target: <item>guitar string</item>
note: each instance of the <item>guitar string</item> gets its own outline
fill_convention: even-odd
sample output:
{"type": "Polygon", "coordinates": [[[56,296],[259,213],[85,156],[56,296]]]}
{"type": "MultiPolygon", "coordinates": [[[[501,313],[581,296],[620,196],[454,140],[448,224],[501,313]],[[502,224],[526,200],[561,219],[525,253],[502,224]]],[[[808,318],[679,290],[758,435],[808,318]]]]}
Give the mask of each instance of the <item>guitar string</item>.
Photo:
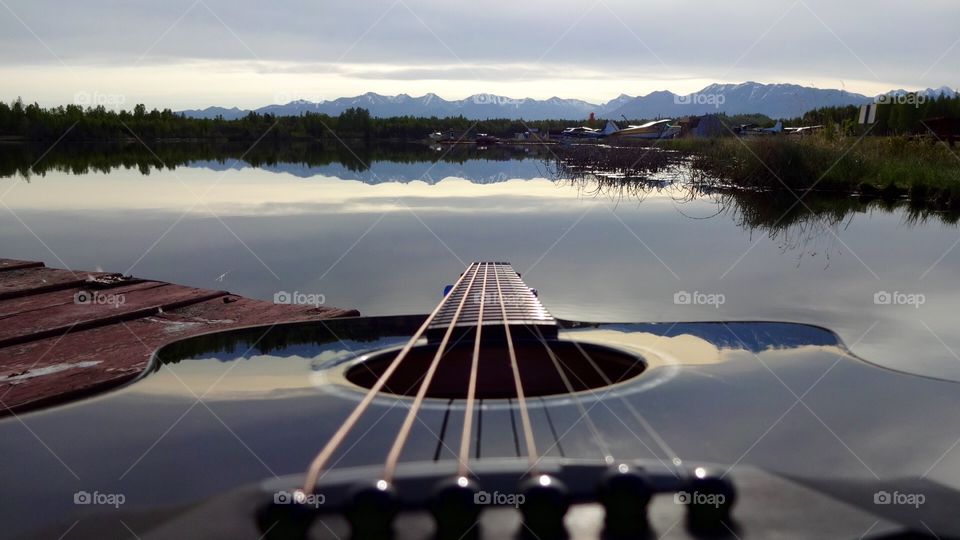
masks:
{"type": "Polygon", "coordinates": [[[489,263],[483,263],[484,270],[479,307],[479,311],[468,385],[463,428],[459,453],[458,477],[465,477],[468,471],[469,449],[469,444],[472,428],[478,371],[482,327],[485,308],[486,289],[488,276],[489,263]]]}
{"type": "MultiPolygon", "coordinates": [[[[614,459],[610,447],[604,438],[576,393],[571,382],[561,366],[560,361],[544,337],[540,329],[535,326],[531,326],[537,338],[544,347],[550,359],[562,381],[566,389],[569,396],[574,402],[580,413],[580,417],[585,421],[604,457],[604,461],[609,464],[613,463],[614,459]]],[[[578,378],[578,381],[583,385],[583,381],[578,378]]]]}
{"type": "Polygon", "coordinates": [[[475,282],[478,272],[478,267],[474,267],[470,281],[460,300],[435,354],[419,387],[418,391],[389,452],[384,467],[383,479],[388,483],[392,482],[402,450],[411,431],[413,424],[426,396],[427,392],[448,344],[475,282]]]}
{"type": "MultiPolygon", "coordinates": [[[[312,494],[316,488],[316,484],[326,464],[376,396],[416,343],[422,336],[436,317],[446,305],[449,298],[448,294],[430,314],[374,384],[366,393],[362,399],[314,459],[311,463],[306,475],[303,491],[308,494],[312,494]]],[[[459,277],[452,290],[455,290],[466,278],[470,272],[470,268],[459,277]]]]}
{"type": "MultiPolygon", "coordinates": [[[[679,469],[681,461],[680,457],[659,434],[631,402],[621,395],[619,398],[634,418],[649,435],[664,453],[669,461],[668,467],[674,475],[679,478],[682,473],[679,469]]],[[[579,342],[572,340],[572,342],[588,362],[603,380],[607,387],[611,387],[615,383],[600,368],[579,342]]],[[[596,392],[590,391],[597,398],[596,392]]],[[[608,391],[604,395],[599,397],[604,397],[608,391]]]]}
{"type": "Polygon", "coordinates": [[[494,270],[499,301],[507,345],[521,417],[529,463],[531,471],[535,474],[539,463],[530,419],[515,351],[500,282],[500,270],[503,266],[495,265],[494,270]]]}

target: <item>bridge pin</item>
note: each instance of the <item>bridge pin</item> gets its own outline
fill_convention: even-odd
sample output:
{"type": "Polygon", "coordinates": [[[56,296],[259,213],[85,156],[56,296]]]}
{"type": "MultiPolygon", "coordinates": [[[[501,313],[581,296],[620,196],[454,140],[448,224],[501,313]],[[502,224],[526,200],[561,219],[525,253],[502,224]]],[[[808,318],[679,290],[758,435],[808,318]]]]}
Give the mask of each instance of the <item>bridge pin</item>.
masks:
{"type": "Polygon", "coordinates": [[[567,489],[557,478],[544,474],[538,474],[525,479],[520,486],[520,493],[523,497],[523,501],[520,507],[524,521],[524,535],[536,538],[566,538],[566,533],[563,521],[566,513],[569,508],[569,497],[567,489]]]}
{"type": "Polygon", "coordinates": [[[284,539],[305,539],[313,521],[317,515],[315,507],[299,503],[297,499],[298,491],[291,492],[281,491],[271,495],[269,500],[257,509],[256,519],[259,529],[265,540],[284,539]]]}
{"type": "Polygon", "coordinates": [[[478,484],[473,480],[465,476],[459,476],[441,482],[436,488],[431,501],[431,509],[437,524],[437,538],[441,540],[452,539],[471,538],[477,536],[478,530],[475,526],[481,510],[481,506],[484,502],[481,498],[481,494],[478,484]]]}
{"type": "Polygon", "coordinates": [[[687,492],[678,493],[675,497],[686,499],[682,501],[687,505],[687,525],[690,530],[702,533],[726,533],[734,527],[730,514],[736,499],[736,490],[730,479],[716,472],[698,466],[689,482],[687,492]]]}
{"type": "Polygon", "coordinates": [[[654,490],[643,473],[625,464],[620,464],[611,469],[600,482],[599,499],[605,510],[605,535],[612,538],[639,537],[648,531],[646,510],[654,490]]]}
{"type": "Polygon", "coordinates": [[[352,528],[352,538],[358,539],[377,538],[391,538],[393,534],[393,521],[399,509],[399,501],[393,486],[384,480],[379,480],[372,484],[360,484],[353,492],[349,504],[344,513],[352,528]]]}

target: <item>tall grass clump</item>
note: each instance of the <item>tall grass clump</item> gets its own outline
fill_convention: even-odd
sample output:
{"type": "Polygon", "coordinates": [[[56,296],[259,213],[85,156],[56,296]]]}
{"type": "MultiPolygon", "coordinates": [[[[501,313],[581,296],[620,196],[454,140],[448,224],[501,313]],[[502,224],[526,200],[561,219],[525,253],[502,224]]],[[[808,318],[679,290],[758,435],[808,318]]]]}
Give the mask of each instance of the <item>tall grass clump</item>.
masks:
{"type": "Polygon", "coordinates": [[[805,191],[811,190],[879,194],[897,197],[930,198],[960,202],[960,157],[955,150],[935,141],[897,137],[836,137],[818,134],[809,136],[769,136],[671,141],[668,147],[690,154],[693,168],[707,178],[747,189],[805,191]]]}

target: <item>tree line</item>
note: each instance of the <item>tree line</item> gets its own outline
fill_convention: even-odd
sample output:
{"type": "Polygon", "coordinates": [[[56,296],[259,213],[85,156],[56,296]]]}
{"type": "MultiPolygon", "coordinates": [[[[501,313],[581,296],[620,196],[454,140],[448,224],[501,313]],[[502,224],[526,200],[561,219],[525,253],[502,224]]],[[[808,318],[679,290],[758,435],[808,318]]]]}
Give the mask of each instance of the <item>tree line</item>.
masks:
{"type": "MultiPolygon", "coordinates": [[[[44,108],[35,103],[26,104],[19,98],[11,103],[0,102],[0,139],[91,141],[144,140],[192,140],[251,141],[260,139],[278,141],[355,139],[378,140],[410,140],[423,139],[435,132],[472,135],[484,133],[510,139],[516,133],[536,129],[542,132],[557,132],[572,124],[568,120],[541,120],[531,121],[504,119],[471,120],[462,116],[441,118],[404,116],[384,118],[374,117],[364,108],[350,108],[336,116],[308,112],[299,116],[277,116],[272,114],[252,112],[238,119],[210,118],[190,118],[169,109],[148,109],[142,104],[136,105],[132,111],[108,109],[104,106],[84,107],[75,104],[44,108]]],[[[915,93],[891,97],[878,108],[877,121],[871,132],[880,135],[921,134],[927,132],[921,120],[942,116],[960,118],[960,97],[940,96],[932,99],[915,93]]],[[[840,129],[845,133],[856,133],[864,131],[858,124],[859,106],[817,108],[784,123],[789,126],[821,124],[840,129]]],[[[721,115],[724,121],[731,124],[744,123],[773,124],[770,119],[762,115],[721,115]]],[[[604,119],[581,122],[597,129],[606,123],[604,119]]]]}
{"type": "MultiPolygon", "coordinates": [[[[948,96],[944,94],[934,98],[914,93],[898,96],[888,96],[877,100],[878,105],[875,124],[870,131],[876,135],[921,135],[929,133],[923,121],[930,118],[945,117],[960,119],[960,96],[948,96]]],[[[855,105],[818,108],[805,113],[802,117],[791,119],[783,123],[788,126],[811,125],[825,125],[833,129],[837,127],[845,134],[857,134],[868,128],[859,124],[860,107],[855,105]]]]}
{"type": "Polygon", "coordinates": [[[569,121],[555,120],[528,121],[505,119],[471,120],[462,116],[441,118],[404,116],[387,118],[372,117],[367,109],[351,108],[336,116],[308,112],[299,116],[278,116],[267,113],[251,112],[241,118],[228,120],[221,117],[208,119],[187,117],[168,109],[148,111],[144,105],[138,103],[132,111],[108,109],[104,106],[86,107],[71,105],[43,108],[36,103],[26,104],[19,98],[11,103],[0,102],[0,138],[40,141],[61,139],[71,141],[111,141],[140,138],[145,141],[184,139],[211,139],[227,141],[276,140],[392,139],[403,140],[422,139],[437,131],[459,133],[485,133],[501,137],[509,137],[532,128],[542,130],[559,130],[569,125],[569,121]]]}

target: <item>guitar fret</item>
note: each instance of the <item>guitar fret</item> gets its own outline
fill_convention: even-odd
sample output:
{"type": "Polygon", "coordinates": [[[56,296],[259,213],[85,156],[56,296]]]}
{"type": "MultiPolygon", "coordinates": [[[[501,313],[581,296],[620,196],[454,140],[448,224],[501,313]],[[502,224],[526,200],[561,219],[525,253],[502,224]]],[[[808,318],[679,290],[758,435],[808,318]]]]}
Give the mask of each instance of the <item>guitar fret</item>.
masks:
{"type": "Polygon", "coordinates": [[[480,318],[481,291],[485,291],[483,317],[483,326],[504,324],[504,311],[507,324],[536,325],[546,327],[556,327],[556,321],[530,289],[520,278],[509,263],[495,262],[474,262],[468,268],[460,285],[449,292],[443,301],[442,307],[430,326],[430,330],[435,331],[448,327],[453,320],[456,308],[463,299],[464,293],[469,295],[454,326],[459,327],[475,327],[480,318]],[[469,294],[465,285],[476,274],[476,283],[469,294]],[[498,279],[500,285],[498,294],[496,284],[498,279]],[[486,288],[482,285],[486,275],[486,288]],[[486,266],[487,273],[482,272],[486,266]]]}

